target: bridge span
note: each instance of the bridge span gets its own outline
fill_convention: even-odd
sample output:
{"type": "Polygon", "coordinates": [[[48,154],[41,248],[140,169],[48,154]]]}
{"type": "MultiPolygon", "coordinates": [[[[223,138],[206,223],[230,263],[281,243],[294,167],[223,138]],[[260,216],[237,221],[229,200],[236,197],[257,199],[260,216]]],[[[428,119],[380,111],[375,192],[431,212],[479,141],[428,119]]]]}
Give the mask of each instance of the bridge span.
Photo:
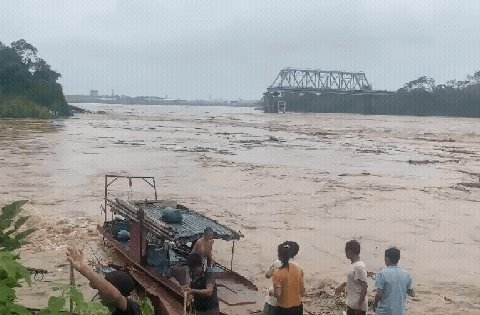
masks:
{"type": "Polygon", "coordinates": [[[280,70],[280,71],[274,82],[269,86],[263,96],[265,112],[306,111],[318,111],[322,112],[328,102],[328,112],[334,112],[339,104],[344,105],[349,102],[352,106],[360,100],[352,96],[363,96],[361,103],[369,105],[372,101],[373,95],[392,95],[392,92],[383,92],[373,91],[371,85],[363,72],[351,72],[334,70],[330,71],[314,69],[301,69],[288,67],[280,70]]]}
{"type": "Polygon", "coordinates": [[[271,92],[300,91],[314,92],[327,90],[348,91],[371,91],[371,87],[364,73],[360,72],[331,71],[307,69],[285,68],[279,71],[279,73],[273,84],[268,87],[266,91],[271,92]]]}

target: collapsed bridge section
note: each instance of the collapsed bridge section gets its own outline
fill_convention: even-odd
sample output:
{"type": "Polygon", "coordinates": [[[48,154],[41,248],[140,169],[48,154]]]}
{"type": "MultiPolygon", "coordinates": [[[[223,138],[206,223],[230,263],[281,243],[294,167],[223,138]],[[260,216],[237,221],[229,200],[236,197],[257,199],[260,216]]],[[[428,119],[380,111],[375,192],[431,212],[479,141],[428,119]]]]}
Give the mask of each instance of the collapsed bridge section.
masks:
{"type": "Polygon", "coordinates": [[[280,70],[280,72],[271,86],[267,88],[267,92],[302,91],[306,91],[310,92],[334,89],[340,91],[372,91],[364,72],[358,72],[330,71],[306,69],[286,68],[280,70]]]}
{"type": "Polygon", "coordinates": [[[268,87],[263,97],[263,108],[265,113],[275,113],[288,111],[305,112],[332,112],[370,113],[372,109],[376,107],[376,100],[381,96],[391,98],[393,92],[381,91],[373,91],[371,85],[363,72],[330,71],[320,70],[289,68],[283,68],[279,73],[273,84],[268,87]]]}

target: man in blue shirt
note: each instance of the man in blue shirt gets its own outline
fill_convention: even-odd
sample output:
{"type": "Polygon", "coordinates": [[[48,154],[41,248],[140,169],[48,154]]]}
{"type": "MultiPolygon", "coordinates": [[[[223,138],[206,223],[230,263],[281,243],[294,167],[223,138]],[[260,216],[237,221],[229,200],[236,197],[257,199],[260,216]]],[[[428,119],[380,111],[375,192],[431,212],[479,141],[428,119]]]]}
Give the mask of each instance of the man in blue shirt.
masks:
{"type": "Polygon", "coordinates": [[[405,307],[406,295],[414,296],[413,283],[408,271],[397,266],[397,264],[400,258],[400,250],[394,247],[386,250],[385,253],[385,263],[387,267],[378,274],[375,285],[377,291],[373,308],[376,309],[376,315],[405,315],[405,307]]]}

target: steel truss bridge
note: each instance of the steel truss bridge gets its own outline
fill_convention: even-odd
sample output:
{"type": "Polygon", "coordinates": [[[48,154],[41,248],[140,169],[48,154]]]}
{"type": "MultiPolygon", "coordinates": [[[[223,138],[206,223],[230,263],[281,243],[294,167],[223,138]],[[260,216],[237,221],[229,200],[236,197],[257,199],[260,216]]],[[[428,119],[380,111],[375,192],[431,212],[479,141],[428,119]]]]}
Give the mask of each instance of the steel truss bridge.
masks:
{"type": "Polygon", "coordinates": [[[356,91],[367,92],[371,92],[372,89],[363,71],[358,73],[352,72],[314,70],[308,69],[285,68],[280,70],[280,72],[274,82],[266,90],[271,93],[276,92],[282,93],[283,92],[324,92],[328,91],[337,92],[351,92],[356,91]]]}

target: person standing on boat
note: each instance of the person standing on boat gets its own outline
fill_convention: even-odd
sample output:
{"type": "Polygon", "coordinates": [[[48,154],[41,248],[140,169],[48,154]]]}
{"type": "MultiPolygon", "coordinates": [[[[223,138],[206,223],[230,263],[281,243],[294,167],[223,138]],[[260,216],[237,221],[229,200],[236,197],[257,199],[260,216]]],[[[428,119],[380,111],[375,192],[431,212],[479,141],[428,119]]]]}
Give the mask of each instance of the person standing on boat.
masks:
{"type": "Polygon", "coordinates": [[[203,261],[204,261],[204,265],[207,267],[211,267],[212,263],[213,263],[212,252],[214,241],[214,235],[213,231],[211,227],[208,227],[204,229],[203,237],[196,242],[192,251],[192,255],[194,253],[199,254],[203,261]]]}
{"type": "Polygon", "coordinates": [[[67,259],[72,263],[73,267],[90,281],[89,284],[92,288],[97,289],[103,305],[107,306],[113,315],[141,315],[141,310],[139,305],[135,302],[126,298],[130,295],[134,288],[134,283],[129,274],[121,271],[115,271],[108,273],[103,277],[97,273],[86,263],[83,251],[70,248],[67,249],[67,259]]]}
{"type": "Polygon", "coordinates": [[[217,295],[217,287],[216,287],[214,274],[210,270],[204,271],[203,260],[201,256],[195,253],[191,253],[187,259],[187,264],[189,268],[191,282],[189,287],[184,288],[188,296],[194,296],[194,305],[196,310],[196,314],[201,315],[216,315],[220,314],[219,307],[219,303],[217,295]]]}
{"type": "MultiPolygon", "coordinates": [[[[275,311],[277,304],[277,298],[273,296],[274,288],[272,284],[267,290],[267,295],[265,301],[264,310],[263,315],[273,315],[275,311]]],[[[280,268],[282,264],[280,260],[275,260],[270,266],[267,271],[265,275],[268,280],[273,277],[275,271],[280,268]]],[[[287,241],[282,244],[290,245],[290,249],[291,251],[290,255],[292,258],[298,254],[299,248],[297,242],[287,241]]],[[[299,267],[297,263],[292,261],[289,261],[290,264],[294,264],[299,267]]]]}
{"type": "MultiPolygon", "coordinates": [[[[293,243],[284,242],[278,246],[278,259],[280,260],[281,264],[280,268],[275,271],[273,277],[273,285],[274,289],[272,295],[277,298],[277,305],[274,314],[277,315],[303,315],[303,309],[302,298],[305,294],[303,269],[296,264],[290,263],[289,262],[295,252],[293,243]]],[[[297,247],[299,245],[295,243],[297,247]]]]}

